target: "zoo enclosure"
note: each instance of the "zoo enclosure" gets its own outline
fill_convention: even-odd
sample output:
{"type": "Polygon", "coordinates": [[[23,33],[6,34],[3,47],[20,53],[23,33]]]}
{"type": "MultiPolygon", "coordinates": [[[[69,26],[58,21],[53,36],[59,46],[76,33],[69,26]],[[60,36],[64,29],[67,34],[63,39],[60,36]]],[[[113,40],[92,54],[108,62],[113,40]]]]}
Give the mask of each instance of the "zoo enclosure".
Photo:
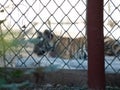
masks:
{"type": "MultiPolygon", "coordinates": [[[[62,0],[58,2],[54,0],[43,0],[45,1],[34,0],[30,1],[26,0],[21,0],[17,1],[13,0],[1,0],[0,3],[1,29],[1,34],[4,34],[4,36],[7,40],[11,38],[13,39],[13,38],[17,39],[19,36],[23,35],[26,41],[35,37],[36,37],[36,32],[37,30],[42,31],[42,30],[51,28],[51,29],[55,34],[60,35],[64,37],[76,38],[81,36],[85,36],[86,32],[86,0],[75,0],[74,2],[71,0],[62,0]],[[50,20],[51,24],[48,24],[50,20]],[[3,23],[1,22],[4,21],[3,23]],[[73,32],[74,29],[74,34],[73,32]]],[[[87,70],[87,61],[85,60],[79,60],[75,59],[75,61],[66,60],[66,61],[57,58],[53,60],[49,60],[50,59],[46,57],[36,58],[36,57],[32,51],[31,48],[33,48],[33,42],[32,44],[28,43],[24,43],[24,45],[20,43],[21,47],[17,48],[17,51],[12,48],[7,48],[6,52],[4,52],[2,52],[6,54],[2,56],[1,62],[1,66],[20,67],[29,67],[31,66],[30,62],[32,62],[33,67],[37,66],[38,67],[44,64],[44,63],[48,65],[56,63],[62,63],[62,66],[59,68],[66,69],[80,69],[87,70]],[[76,66],[71,66],[71,62],[72,63],[76,64],[76,66]],[[45,63],[44,60],[47,60],[45,63]],[[11,53],[7,53],[7,52],[9,52],[11,53]],[[59,62],[56,61],[58,60],[59,62]]],[[[104,0],[104,36],[109,36],[118,41],[119,41],[120,36],[119,35],[119,26],[120,18],[118,15],[120,12],[120,1],[106,0],[104,0]]],[[[120,61],[119,56],[115,56],[111,57],[106,56],[105,59],[105,70],[110,72],[119,73],[120,69],[119,65],[120,61]]],[[[3,46],[2,49],[4,49],[3,46]]]]}

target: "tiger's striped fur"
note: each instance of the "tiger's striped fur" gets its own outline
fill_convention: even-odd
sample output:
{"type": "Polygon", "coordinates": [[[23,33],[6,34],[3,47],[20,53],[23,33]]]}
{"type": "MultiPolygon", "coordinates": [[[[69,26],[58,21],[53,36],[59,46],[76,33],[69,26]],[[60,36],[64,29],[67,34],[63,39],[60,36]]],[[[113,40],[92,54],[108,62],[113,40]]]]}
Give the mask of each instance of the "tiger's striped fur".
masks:
{"type": "MultiPolygon", "coordinates": [[[[82,37],[76,38],[75,39],[66,37],[57,36],[49,31],[50,30],[45,30],[43,33],[41,32],[38,33],[38,37],[36,37],[40,39],[40,42],[35,45],[34,49],[34,53],[35,53],[40,56],[41,55],[46,54],[44,53],[49,53],[50,56],[55,57],[59,57],[65,59],[79,58],[83,58],[86,59],[87,57],[87,42],[86,37],[82,37]]],[[[113,39],[109,37],[104,37],[104,49],[105,55],[111,55],[109,56],[118,55],[120,54],[120,46],[118,42],[113,39]]]]}
{"type": "Polygon", "coordinates": [[[85,47],[86,40],[85,37],[80,37],[76,39],[74,39],[66,37],[57,36],[49,31],[50,30],[45,30],[44,33],[39,32],[39,35],[38,36],[41,41],[37,44],[36,44],[34,48],[34,52],[38,55],[42,55],[46,52],[48,52],[50,56],[64,58],[64,59],[79,58],[86,58],[87,55],[85,54],[87,54],[85,49],[86,45],[85,47]]]}
{"type": "Polygon", "coordinates": [[[104,43],[105,55],[113,56],[116,55],[116,56],[120,55],[120,42],[117,40],[113,39],[109,37],[104,37],[104,43]]]}

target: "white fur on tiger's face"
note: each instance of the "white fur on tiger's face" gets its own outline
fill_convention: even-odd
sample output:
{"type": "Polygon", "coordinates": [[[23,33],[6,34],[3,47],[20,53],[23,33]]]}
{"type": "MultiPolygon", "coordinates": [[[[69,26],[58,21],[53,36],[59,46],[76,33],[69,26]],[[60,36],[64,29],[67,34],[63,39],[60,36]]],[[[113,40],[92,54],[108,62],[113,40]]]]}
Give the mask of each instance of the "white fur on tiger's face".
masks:
{"type": "Polygon", "coordinates": [[[38,33],[38,37],[36,38],[40,39],[38,45],[37,43],[34,47],[34,53],[35,53],[39,56],[46,54],[44,53],[50,53],[48,54],[52,57],[59,57],[65,59],[79,58],[83,58],[86,59],[87,57],[86,43],[86,41],[85,37],[82,37],[74,39],[65,37],[57,36],[49,31],[50,30],[45,30],[43,33],[41,32],[38,33]]]}

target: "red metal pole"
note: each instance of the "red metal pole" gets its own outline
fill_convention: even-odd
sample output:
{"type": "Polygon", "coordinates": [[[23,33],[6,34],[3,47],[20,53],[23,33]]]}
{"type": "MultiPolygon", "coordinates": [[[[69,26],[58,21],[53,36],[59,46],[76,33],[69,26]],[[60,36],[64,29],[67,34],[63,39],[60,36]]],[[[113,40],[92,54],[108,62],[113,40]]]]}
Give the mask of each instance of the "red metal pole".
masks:
{"type": "Polygon", "coordinates": [[[104,44],[103,27],[103,0],[87,0],[87,29],[88,45],[88,86],[90,90],[105,90],[105,78],[104,61],[104,44]]]}

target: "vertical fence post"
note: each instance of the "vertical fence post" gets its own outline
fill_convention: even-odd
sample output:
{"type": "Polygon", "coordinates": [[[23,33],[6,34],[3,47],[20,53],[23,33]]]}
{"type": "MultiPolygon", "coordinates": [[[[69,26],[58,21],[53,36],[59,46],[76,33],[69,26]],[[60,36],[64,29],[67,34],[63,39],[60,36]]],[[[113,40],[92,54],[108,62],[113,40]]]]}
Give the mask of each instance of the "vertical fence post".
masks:
{"type": "Polygon", "coordinates": [[[105,90],[105,78],[104,61],[104,44],[103,27],[103,0],[87,0],[87,29],[88,45],[88,86],[90,90],[105,90]]]}

